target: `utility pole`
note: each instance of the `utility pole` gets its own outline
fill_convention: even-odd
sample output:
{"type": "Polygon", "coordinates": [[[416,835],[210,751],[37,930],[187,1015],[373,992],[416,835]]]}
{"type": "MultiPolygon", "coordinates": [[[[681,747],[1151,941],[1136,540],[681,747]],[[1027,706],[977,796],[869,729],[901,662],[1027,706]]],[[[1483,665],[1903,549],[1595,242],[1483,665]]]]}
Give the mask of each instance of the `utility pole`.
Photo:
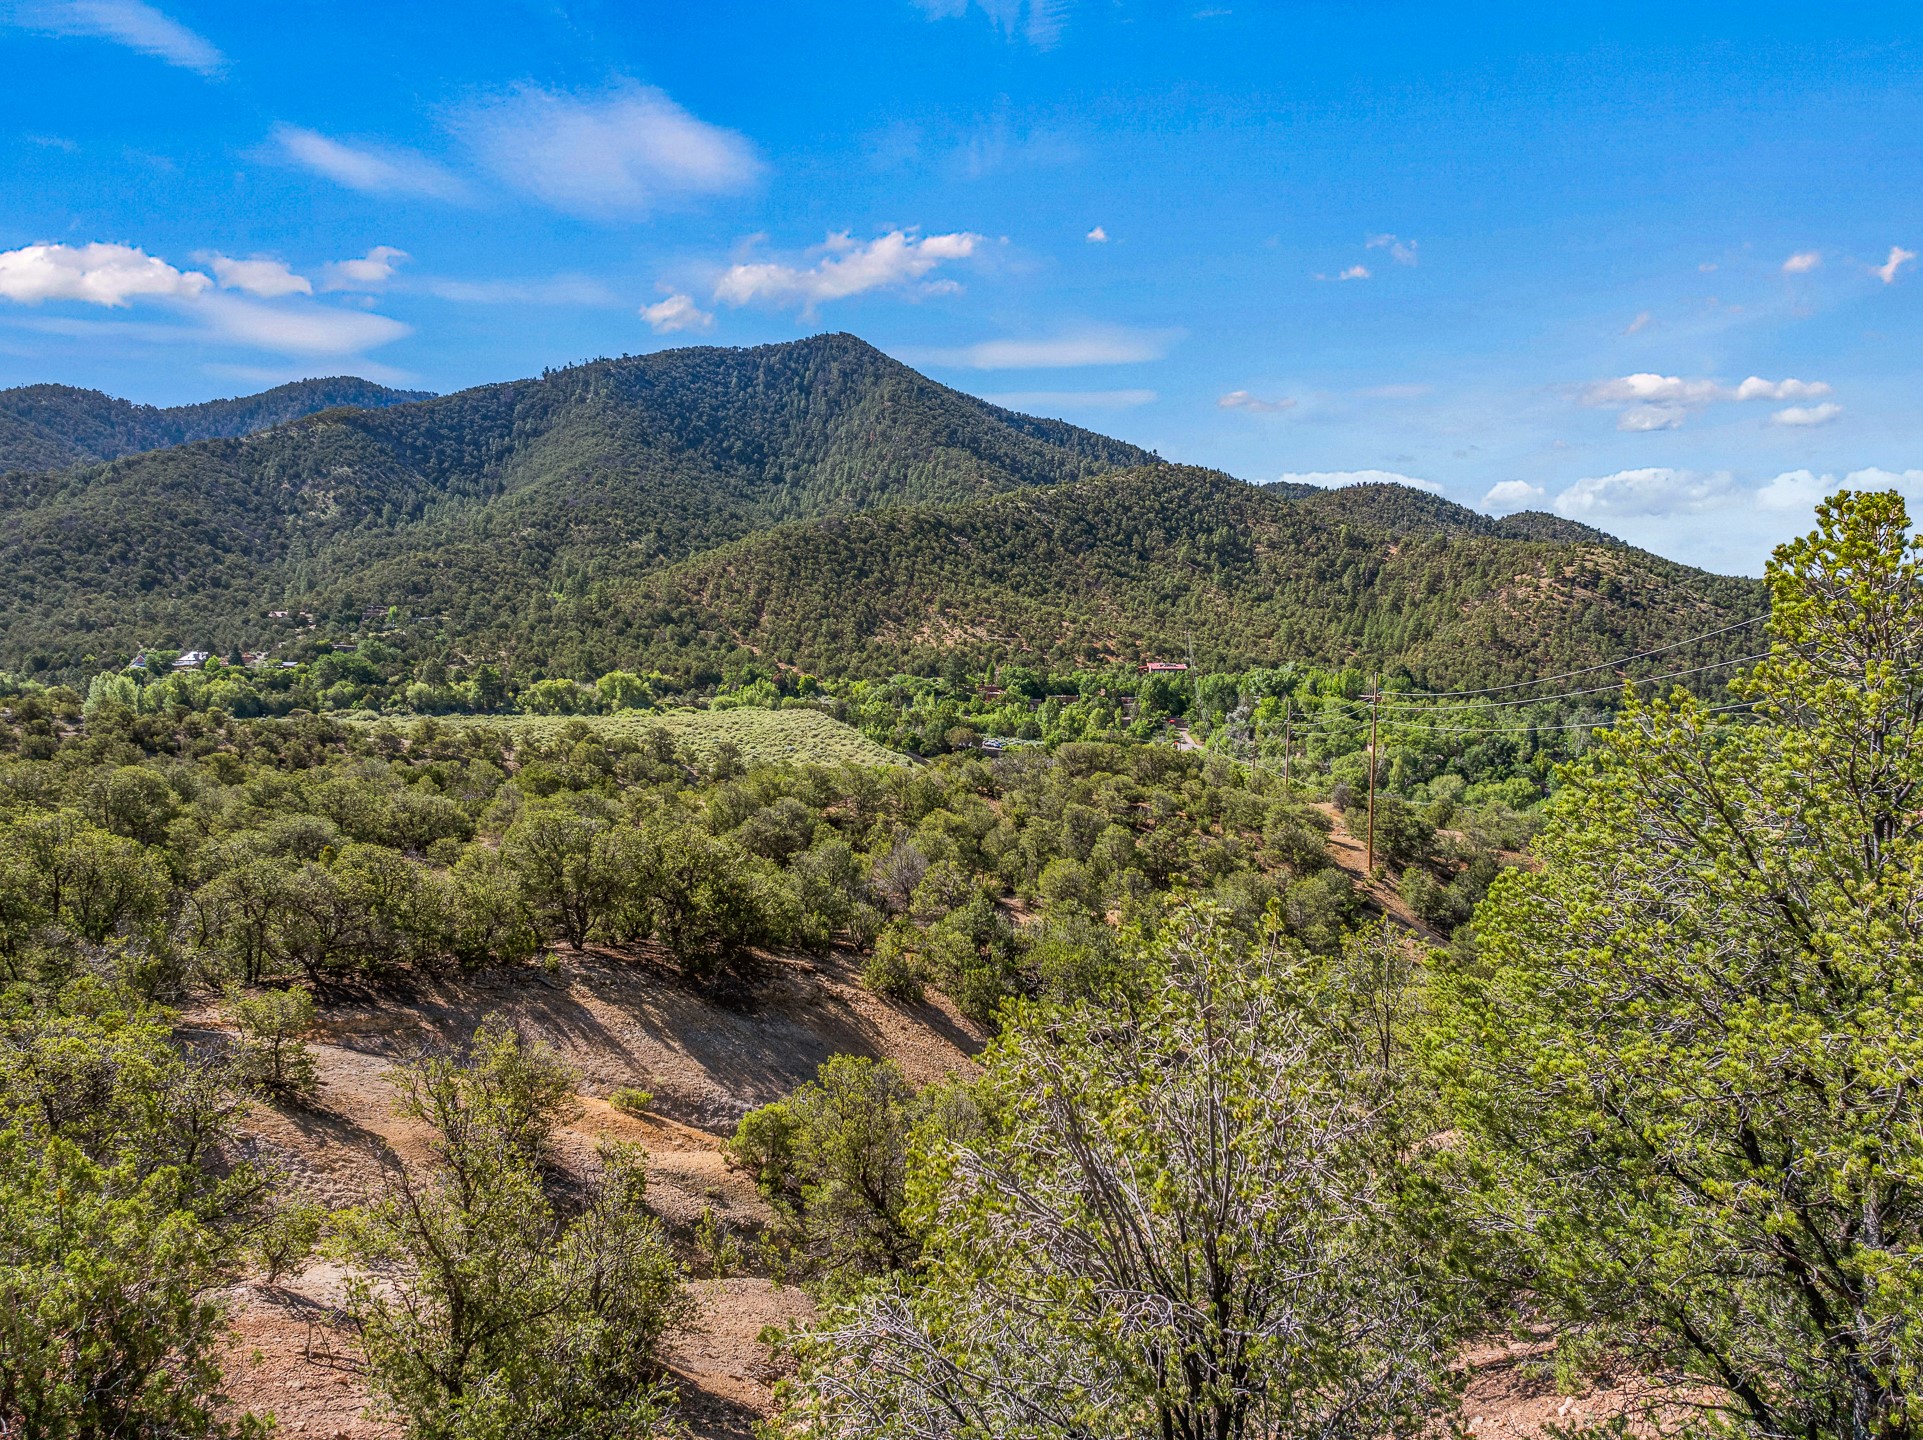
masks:
{"type": "Polygon", "coordinates": [[[1283,777],[1286,788],[1290,783],[1290,762],[1292,731],[1292,697],[1285,697],[1285,711],[1283,777]]]}
{"type": "Polygon", "coordinates": [[[1375,867],[1375,804],[1377,753],[1377,725],[1381,692],[1381,679],[1378,671],[1371,700],[1371,723],[1368,756],[1368,777],[1366,873],[1372,880],[1375,867]]]}

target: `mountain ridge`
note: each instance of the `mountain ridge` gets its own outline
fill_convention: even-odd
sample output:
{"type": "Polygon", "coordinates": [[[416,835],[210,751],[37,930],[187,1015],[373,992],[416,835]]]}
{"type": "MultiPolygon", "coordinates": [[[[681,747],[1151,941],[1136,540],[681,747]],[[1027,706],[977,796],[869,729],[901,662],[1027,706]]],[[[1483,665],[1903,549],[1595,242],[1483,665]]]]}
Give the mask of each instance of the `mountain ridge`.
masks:
{"type": "Polygon", "coordinates": [[[393,389],[350,375],[294,381],[257,394],[170,407],[143,405],[98,391],[57,384],[36,384],[0,390],[0,473],[53,469],[106,461],[205,439],[241,436],[313,413],[337,407],[374,408],[430,398],[431,392],[393,389]]]}
{"type": "Polygon", "coordinates": [[[1553,515],[1492,518],[1407,486],[1259,487],[1057,421],[1022,415],[936,383],[853,336],[834,334],[753,348],[689,347],[588,362],[539,375],[376,408],[327,408],[262,429],[55,471],[13,474],[0,487],[0,563],[17,581],[0,592],[0,667],[72,675],[142,648],[261,649],[296,634],[304,611],[331,628],[358,628],[363,613],[423,616],[406,643],[466,664],[493,658],[526,673],[589,675],[624,665],[698,676],[755,658],[833,673],[931,667],[1021,629],[1031,647],[1059,658],[1136,655],[1194,636],[1214,658],[1408,658],[1451,684],[1541,663],[1590,661],[1637,637],[1674,637],[1639,611],[1640,591],[1683,587],[1710,598],[1704,628],[1751,613],[1753,585],[1679,567],[1553,515]]]}

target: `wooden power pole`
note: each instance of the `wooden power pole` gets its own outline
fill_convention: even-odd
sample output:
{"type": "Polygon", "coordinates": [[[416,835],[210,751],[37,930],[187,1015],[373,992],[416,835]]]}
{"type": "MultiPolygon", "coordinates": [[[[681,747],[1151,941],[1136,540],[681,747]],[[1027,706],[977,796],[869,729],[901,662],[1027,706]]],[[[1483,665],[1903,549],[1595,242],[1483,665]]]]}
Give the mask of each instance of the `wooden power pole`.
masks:
{"type": "Polygon", "coordinates": [[[1292,731],[1292,697],[1285,697],[1285,721],[1284,740],[1283,777],[1286,788],[1290,783],[1290,762],[1292,731]]]}
{"type": "Polygon", "coordinates": [[[1375,867],[1375,804],[1377,753],[1377,724],[1381,694],[1379,672],[1371,699],[1371,723],[1368,753],[1368,791],[1367,812],[1366,873],[1372,880],[1375,867]]]}

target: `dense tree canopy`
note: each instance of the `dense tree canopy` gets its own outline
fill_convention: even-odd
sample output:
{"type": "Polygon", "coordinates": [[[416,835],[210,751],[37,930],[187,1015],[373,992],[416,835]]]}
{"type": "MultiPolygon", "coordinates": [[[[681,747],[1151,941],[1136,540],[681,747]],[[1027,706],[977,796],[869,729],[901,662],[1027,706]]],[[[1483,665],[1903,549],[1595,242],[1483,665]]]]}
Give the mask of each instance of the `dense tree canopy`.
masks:
{"type": "Polygon", "coordinates": [[[1555,1304],[1562,1320],[1655,1371],[1700,1378],[1735,1429],[1756,1436],[1909,1437],[1923,1424],[1923,1298],[1916,1258],[1923,1245],[1923,976],[1917,726],[1923,715],[1923,554],[1896,495],[1840,495],[1820,509],[1817,533],[1780,549],[1770,568],[1773,651],[1738,688],[1756,703],[1755,723],[1723,725],[1689,697],[1629,707],[1552,805],[1535,872],[1510,872],[1476,915],[1475,961],[1447,971],[1439,984],[1432,1059],[1454,1098],[1461,1138],[1451,1168],[1469,1193],[1477,1247],[1498,1257],[1511,1282],[1555,1304]]]}

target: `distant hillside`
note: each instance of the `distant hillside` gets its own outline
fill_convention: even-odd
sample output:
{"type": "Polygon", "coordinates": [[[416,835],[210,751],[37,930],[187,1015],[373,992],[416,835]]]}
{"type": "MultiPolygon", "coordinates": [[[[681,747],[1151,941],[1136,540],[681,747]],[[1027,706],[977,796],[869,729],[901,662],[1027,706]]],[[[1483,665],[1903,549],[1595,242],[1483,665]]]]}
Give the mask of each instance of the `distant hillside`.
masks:
{"type": "Polygon", "coordinates": [[[0,565],[15,581],[0,590],[0,666],[69,669],[149,643],[224,647],[260,641],[268,609],[299,608],[345,619],[370,604],[446,616],[455,632],[507,642],[553,605],[783,521],[907,503],[953,503],[1011,490],[1069,482],[1152,458],[1140,449],[1066,424],[1020,415],[936,384],[851,336],[831,335],[744,351],[699,347],[589,364],[383,410],[331,410],[241,438],[211,440],[57,473],[11,477],[0,489],[0,565]]]}
{"type": "MultiPolygon", "coordinates": [[[[1764,602],[1757,582],[1712,576],[1604,538],[1576,543],[1511,535],[1501,523],[1406,487],[1380,486],[1296,496],[1201,469],[1159,464],[1052,490],[1008,495],[958,507],[921,507],[774,529],[689,561],[646,581],[603,616],[622,654],[665,667],[692,650],[722,653],[736,646],[828,674],[924,670],[947,655],[1010,656],[1012,635],[1025,655],[1064,662],[1181,656],[1192,641],[1199,660],[1232,668],[1287,658],[1406,666],[1432,686],[1476,684],[1573,667],[1711,630],[1759,612],[1764,602]]],[[[1737,653],[1754,635],[1709,645],[1696,660],[1737,653]]],[[[565,621],[543,638],[552,647],[568,643],[565,621]]]]}
{"type": "Polygon", "coordinates": [[[428,392],[395,390],[353,377],[332,377],[290,383],[256,395],[167,408],[139,405],[92,390],[48,384],[0,390],[0,473],[19,470],[46,470],[108,460],[205,439],[240,436],[333,407],[377,408],[428,398],[428,392]]]}
{"type": "MultiPolygon", "coordinates": [[[[847,334],[748,349],[698,347],[584,364],[534,378],[378,408],[328,408],[253,432],[4,479],[0,498],[0,668],[76,676],[141,648],[257,648],[293,633],[304,610],[336,634],[392,607],[414,618],[399,644],[460,663],[502,660],[518,674],[591,676],[622,665],[707,677],[754,657],[833,675],[922,670],[1019,651],[1043,660],[1133,659],[1194,649],[1211,665],[1296,659],[1408,666],[1431,685],[1474,684],[1585,663],[1717,627],[1761,608],[1759,587],[1675,565],[1552,515],[1490,518],[1408,486],[1253,486],[1214,472],[1160,463],[1141,449],[1066,424],[1017,414],[939,385],[847,334]]],[[[72,448],[130,444],[153,433],[128,420],[103,397],[40,387],[7,393],[15,410],[72,448]]],[[[194,408],[193,425],[232,425],[350,393],[399,398],[359,382],[312,382],[248,400],[194,408]]]]}

